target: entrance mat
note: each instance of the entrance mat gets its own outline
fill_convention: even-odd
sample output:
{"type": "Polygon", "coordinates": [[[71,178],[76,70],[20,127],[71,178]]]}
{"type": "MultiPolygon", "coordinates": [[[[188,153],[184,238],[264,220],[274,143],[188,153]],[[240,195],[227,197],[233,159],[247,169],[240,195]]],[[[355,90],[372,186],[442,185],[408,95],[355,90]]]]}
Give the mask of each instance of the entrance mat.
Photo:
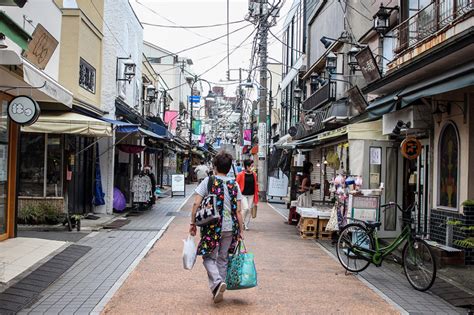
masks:
{"type": "Polygon", "coordinates": [[[84,219],[91,220],[96,220],[100,219],[100,216],[97,216],[92,214],[88,214],[85,218],[84,216],[84,219]]]}
{"type": "Polygon", "coordinates": [[[470,294],[471,293],[465,291],[442,279],[436,278],[435,282],[430,290],[434,294],[438,296],[446,301],[452,305],[458,307],[466,308],[472,310],[474,309],[474,295],[470,294]]]}
{"type": "Polygon", "coordinates": [[[0,294],[0,314],[15,314],[36,302],[39,298],[42,292],[55,281],[73,265],[78,260],[91,250],[90,246],[71,245],[59,253],[43,264],[31,273],[21,280],[8,288],[0,294]]]}
{"type": "Polygon", "coordinates": [[[125,225],[131,222],[131,221],[127,219],[122,219],[124,220],[116,220],[108,224],[103,227],[105,229],[117,229],[124,226],[125,225]]]}

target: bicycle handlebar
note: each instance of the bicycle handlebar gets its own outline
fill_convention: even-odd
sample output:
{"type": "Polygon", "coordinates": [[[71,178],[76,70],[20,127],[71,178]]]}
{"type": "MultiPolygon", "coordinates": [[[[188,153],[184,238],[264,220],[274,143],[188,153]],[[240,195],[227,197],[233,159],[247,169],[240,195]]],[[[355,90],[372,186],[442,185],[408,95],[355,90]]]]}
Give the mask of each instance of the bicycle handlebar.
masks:
{"type": "Polygon", "coordinates": [[[401,206],[394,202],[390,202],[386,204],[380,206],[380,208],[386,208],[384,207],[394,206],[394,205],[402,212],[408,212],[411,207],[408,208],[404,210],[401,206]]]}

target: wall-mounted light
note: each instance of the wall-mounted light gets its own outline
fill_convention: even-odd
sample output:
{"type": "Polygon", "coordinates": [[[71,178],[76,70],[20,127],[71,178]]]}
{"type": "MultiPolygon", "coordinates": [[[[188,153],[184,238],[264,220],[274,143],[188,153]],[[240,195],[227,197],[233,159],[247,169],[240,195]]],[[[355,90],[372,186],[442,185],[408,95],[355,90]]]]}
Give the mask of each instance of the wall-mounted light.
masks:
{"type": "Polygon", "coordinates": [[[326,36],[322,36],[320,40],[322,44],[323,44],[326,49],[330,47],[336,40],[328,37],[326,36]]]}
{"type": "Polygon", "coordinates": [[[131,56],[127,57],[129,58],[117,58],[116,75],[116,80],[119,81],[127,81],[130,83],[133,78],[136,74],[136,64],[131,60],[131,56]],[[124,68],[122,73],[119,72],[119,66],[120,60],[124,60],[123,62],[124,68]]]}
{"type": "Polygon", "coordinates": [[[321,165],[319,160],[317,160],[316,167],[318,167],[318,169],[321,165]]]}
{"type": "Polygon", "coordinates": [[[401,130],[404,129],[409,129],[411,126],[411,122],[408,122],[406,123],[401,120],[399,120],[394,128],[392,132],[394,135],[399,136],[401,134],[401,130]]]}
{"type": "Polygon", "coordinates": [[[326,68],[330,74],[336,71],[337,65],[337,55],[332,52],[330,52],[326,57],[326,68]]]}
{"type": "Polygon", "coordinates": [[[152,101],[156,100],[157,92],[155,87],[151,84],[149,84],[146,89],[146,95],[150,102],[154,102],[152,101]]]}
{"type": "Polygon", "coordinates": [[[375,15],[373,16],[374,20],[374,28],[376,32],[382,35],[384,35],[388,30],[390,26],[390,17],[393,10],[398,10],[398,6],[392,7],[384,7],[382,3],[381,4],[379,8],[379,9],[375,15]]]}
{"type": "Polygon", "coordinates": [[[302,96],[302,91],[299,87],[295,87],[293,91],[293,95],[296,101],[300,101],[302,96]]]}
{"type": "Polygon", "coordinates": [[[348,56],[348,66],[352,68],[353,69],[357,69],[355,68],[359,65],[355,56],[360,52],[360,48],[355,46],[352,46],[352,47],[347,54],[348,56]]]}

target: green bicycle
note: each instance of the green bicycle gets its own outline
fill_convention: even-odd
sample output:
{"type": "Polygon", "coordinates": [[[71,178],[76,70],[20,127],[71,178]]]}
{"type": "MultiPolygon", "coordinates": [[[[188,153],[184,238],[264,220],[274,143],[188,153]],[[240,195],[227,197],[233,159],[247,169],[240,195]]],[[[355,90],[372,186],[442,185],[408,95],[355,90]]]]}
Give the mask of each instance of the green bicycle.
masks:
{"type": "MultiPolygon", "coordinates": [[[[411,227],[411,223],[405,225],[401,233],[392,243],[385,247],[381,247],[377,235],[377,228],[381,227],[381,222],[368,222],[352,219],[357,222],[347,224],[340,232],[337,244],[337,255],[338,259],[344,268],[348,271],[357,273],[363,271],[372,263],[376,266],[380,268],[384,259],[404,243],[402,254],[402,261],[405,274],[409,282],[416,290],[425,291],[429,289],[434,283],[436,276],[436,263],[432,252],[428,244],[422,239],[416,236],[415,232],[411,227]]],[[[397,203],[391,203],[380,206],[383,208],[391,206],[395,206],[402,212],[411,212],[416,205],[415,204],[404,211],[397,203]]]]}

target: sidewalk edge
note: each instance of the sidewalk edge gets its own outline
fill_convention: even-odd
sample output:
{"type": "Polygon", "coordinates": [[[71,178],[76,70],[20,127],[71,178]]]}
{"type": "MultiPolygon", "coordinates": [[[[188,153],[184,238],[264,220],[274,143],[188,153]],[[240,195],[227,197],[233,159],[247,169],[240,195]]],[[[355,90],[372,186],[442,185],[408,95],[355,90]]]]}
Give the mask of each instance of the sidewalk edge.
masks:
{"type": "MultiPolygon", "coordinates": [[[[177,216],[172,216],[165,224],[163,227],[151,241],[147,245],[126,270],[112,287],[105,295],[95,307],[90,314],[95,315],[99,315],[105,307],[115,294],[117,292],[140,262],[147,254],[154,245],[162,236],[172,222],[177,216]]],[[[179,212],[193,195],[192,194],[185,198],[185,199],[176,212],[179,212]]]]}
{"type": "MultiPolygon", "coordinates": [[[[398,310],[401,314],[405,315],[409,314],[406,310],[396,303],[381,291],[369,282],[360,276],[359,275],[355,275],[361,282],[365,284],[368,288],[372,290],[384,300],[398,310]]],[[[329,251],[320,244],[316,242],[315,242],[327,255],[339,263],[336,257],[329,251]]],[[[279,211],[269,203],[267,203],[275,212],[286,219],[289,219],[285,216],[279,211]]]]}

